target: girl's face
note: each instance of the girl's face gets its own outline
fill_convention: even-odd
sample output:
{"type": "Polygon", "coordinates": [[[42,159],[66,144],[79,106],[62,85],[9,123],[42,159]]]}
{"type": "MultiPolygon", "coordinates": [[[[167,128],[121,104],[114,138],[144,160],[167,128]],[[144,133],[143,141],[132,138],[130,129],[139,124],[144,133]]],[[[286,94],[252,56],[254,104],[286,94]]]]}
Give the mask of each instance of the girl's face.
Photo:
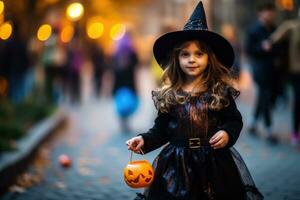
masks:
{"type": "Polygon", "coordinates": [[[186,78],[195,78],[199,77],[206,68],[208,64],[208,54],[203,52],[199,47],[199,43],[195,41],[188,41],[183,44],[181,49],[179,53],[179,64],[181,69],[184,73],[186,76],[186,78]]]}

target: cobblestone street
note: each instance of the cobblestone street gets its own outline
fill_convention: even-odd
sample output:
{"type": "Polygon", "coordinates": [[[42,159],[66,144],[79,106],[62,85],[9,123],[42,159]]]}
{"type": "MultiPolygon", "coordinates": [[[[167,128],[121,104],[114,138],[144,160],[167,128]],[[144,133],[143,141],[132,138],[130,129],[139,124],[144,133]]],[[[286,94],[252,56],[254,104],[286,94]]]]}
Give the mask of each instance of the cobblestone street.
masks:
{"type": "MultiPolygon", "coordinates": [[[[27,189],[17,192],[9,192],[2,197],[3,200],[40,200],[47,199],[52,200],[65,199],[104,200],[133,199],[137,190],[130,189],[123,181],[123,169],[129,160],[130,154],[125,144],[126,139],[151,127],[155,114],[150,95],[149,87],[142,98],[140,109],[131,120],[131,127],[134,133],[126,134],[120,131],[119,123],[114,111],[112,101],[104,98],[100,100],[90,99],[79,107],[66,106],[70,112],[69,121],[64,127],[58,130],[40,150],[37,157],[26,173],[40,176],[40,180],[27,189]],[[59,165],[58,158],[62,153],[71,156],[72,164],[70,168],[63,168],[59,165]]],[[[240,138],[235,146],[243,157],[250,170],[257,185],[267,200],[293,200],[300,199],[300,152],[296,149],[289,146],[288,137],[290,123],[290,106],[279,106],[275,113],[275,129],[277,134],[281,139],[281,143],[277,145],[271,145],[265,141],[263,133],[258,137],[250,136],[247,132],[247,125],[253,102],[253,97],[242,94],[238,102],[238,106],[242,113],[245,124],[240,138]]],[[[158,152],[157,150],[143,157],[152,161],[158,152]]],[[[244,93],[253,95],[253,86],[244,93]]],[[[133,159],[141,159],[141,155],[135,155],[133,159]]]]}

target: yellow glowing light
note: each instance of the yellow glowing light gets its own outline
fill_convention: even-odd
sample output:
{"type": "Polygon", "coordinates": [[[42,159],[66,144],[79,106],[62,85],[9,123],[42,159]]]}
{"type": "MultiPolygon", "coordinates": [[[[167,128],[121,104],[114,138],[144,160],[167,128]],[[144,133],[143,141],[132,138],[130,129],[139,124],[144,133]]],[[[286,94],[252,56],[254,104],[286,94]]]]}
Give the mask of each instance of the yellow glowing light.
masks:
{"type": "Polygon", "coordinates": [[[74,28],[72,26],[68,25],[69,26],[64,27],[62,30],[60,37],[61,37],[61,41],[65,43],[69,42],[72,38],[74,33],[74,28]]]}
{"type": "Polygon", "coordinates": [[[53,4],[58,2],[58,0],[47,0],[45,1],[49,4],[53,4]]]}
{"type": "Polygon", "coordinates": [[[126,28],[124,24],[117,24],[113,26],[110,31],[110,35],[113,40],[120,40],[124,35],[126,31],[126,28]]]}
{"type": "Polygon", "coordinates": [[[78,3],[73,3],[69,5],[67,9],[67,15],[70,19],[70,20],[74,21],[79,20],[82,16],[84,12],[84,8],[82,4],[78,3]]]}
{"type": "Polygon", "coordinates": [[[278,0],[276,1],[280,8],[284,10],[292,11],[294,8],[294,1],[292,0],[278,0]]]}
{"type": "Polygon", "coordinates": [[[101,37],[103,33],[104,29],[104,25],[103,24],[99,22],[94,22],[96,23],[93,23],[87,26],[87,35],[92,39],[97,39],[101,37]]]}
{"type": "Polygon", "coordinates": [[[2,40],[6,40],[11,36],[12,32],[12,25],[10,23],[6,22],[4,23],[0,26],[0,37],[2,40]]]}
{"type": "Polygon", "coordinates": [[[49,24],[45,24],[41,26],[40,27],[38,30],[37,34],[37,38],[41,41],[45,41],[51,36],[52,30],[51,26],[49,24]]]}
{"type": "Polygon", "coordinates": [[[2,1],[0,1],[0,14],[2,14],[4,10],[4,2],[2,1]]]}

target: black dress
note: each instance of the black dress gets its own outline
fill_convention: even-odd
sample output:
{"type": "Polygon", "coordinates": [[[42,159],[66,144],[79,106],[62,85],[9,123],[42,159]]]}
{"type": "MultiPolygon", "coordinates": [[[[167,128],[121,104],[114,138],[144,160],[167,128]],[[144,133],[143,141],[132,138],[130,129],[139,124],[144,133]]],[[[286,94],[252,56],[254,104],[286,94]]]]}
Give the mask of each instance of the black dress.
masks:
{"type": "Polygon", "coordinates": [[[199,96],[192,96],[182,91],[187,99],[184,104],[179,104],[170,109],[169,113],[158,113],[154,126],[146,133],[141,134],[145,143],[143,150],[147,153],[167,143],[168,143],[156,158],[153,164],[155,172],[154,180],[151,186],[145,190],[144,194],[139,194],[136,199],[159,200],[188,200],[211,199],[263,199],[263,197],[258,191],[245,164],[239,154],[232,146],[236,142],[242,128],[242,118],[231,95],[230,98],[230,104],[219,111],[213,111],[208,108],[208,94],[203,94],[199,96]],[[229,142],[226,147],[216,150],[209,146],[209,139],[219,130],[225,130],[229,135],[229,142]]]}

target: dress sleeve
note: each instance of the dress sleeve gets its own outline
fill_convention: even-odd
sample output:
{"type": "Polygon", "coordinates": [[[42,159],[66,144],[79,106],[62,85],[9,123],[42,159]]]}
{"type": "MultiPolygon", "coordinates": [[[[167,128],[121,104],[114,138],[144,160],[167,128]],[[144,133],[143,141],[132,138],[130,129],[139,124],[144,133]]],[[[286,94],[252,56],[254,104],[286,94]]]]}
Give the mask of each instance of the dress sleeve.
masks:
{"type": "Polygon", "coordinates": [[[158,112],[158,114],[154,122],[154,123],[153,127],[149,129],[146,133],[144,133],[138,134],[143,137],[144,141],[144,147],[142,148],[145,154],[156,149],[167,143],[169,141],[169,137],[167,135],[167,128],[170,120],[170,116],[168,113],[164,113],[158,112]]]}
{"type": "Polygon", "coordinates": [[[222,120],[221,126],[218,127],[218,130],[223,130],[227,132],[229,136],[229,141],[226,147],[230,147],[234,145],[236,142],[240,134],[241,130],[243,126],[242,116],[241,115],[232,96],[230,94],[229,101],[230,102],[228,106],[223,108],[220,112],[221,118],[221,122],[222,120]]]}

